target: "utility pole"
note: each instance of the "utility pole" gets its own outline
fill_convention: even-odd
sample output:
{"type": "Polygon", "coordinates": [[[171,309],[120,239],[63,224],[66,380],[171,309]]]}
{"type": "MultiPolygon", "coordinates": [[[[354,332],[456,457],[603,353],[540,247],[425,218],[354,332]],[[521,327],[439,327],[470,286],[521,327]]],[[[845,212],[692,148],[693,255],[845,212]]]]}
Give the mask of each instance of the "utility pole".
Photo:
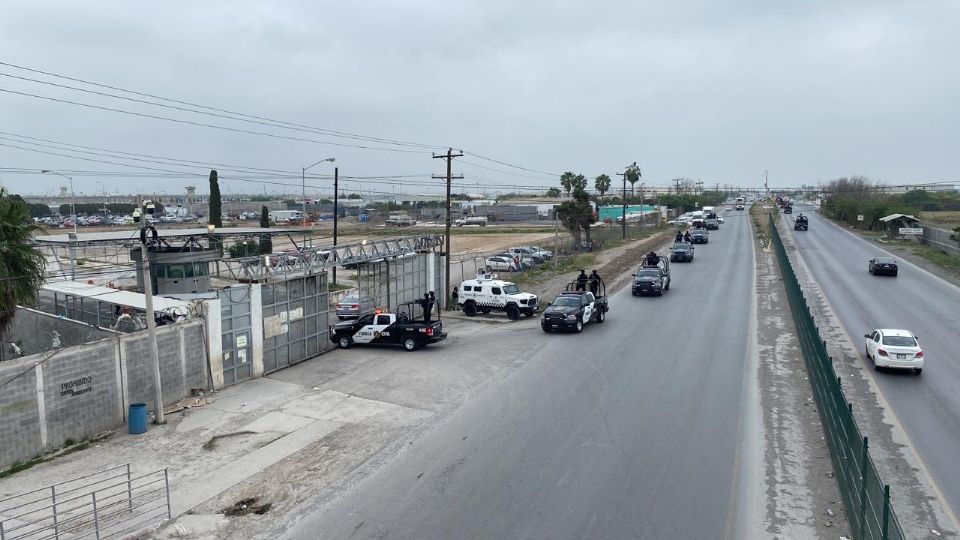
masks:
{"type": "MultiPolygon", "coordinates": [[[[334,172],[334,210],[333,233],[333,247],[337,248],[338,216],[338,167],[335,167],[334,172]]],[[[332,269],[332,281],[334,286],[336,286],[337,280],[337,267],[335,264],[332,269]]]]}
{"type": "Polygon", "coordinates": [[[764,181],[765,195],[769,195],[768,178],[768,172],[766,169],[764,172],[764,181]]]}
{"type": "Polygon", "coordinates": [[[450,301],[450,294],[451,290],[450,281],[451,233],[451,187],[453,179],[463,179],[462,175],[452,176],[452,160],[457,157],[462,157],[463,153],[459,151],[455,154],[449,147],[447,153],[438,155],[434,154],[432,159],[444,159],[447,161],[446,166],[446,177],[434,175],[431,178],[438,179],[444,179],[446,182],[446,215],[444,249],[445,262],[444,279],[444,292],[442,297],[445,299],[444,306],[447,310],[451,310],[450,301]]]}
{"type": "MultiPolygon", "coordinates": [[[[149,248],[153,240],[150,236],[150,231],[156,236],[156,231],[148,222],[147,217],[138,208],[134,213],[135,220],[139,217],[140,223],[142,271],[143,277],[146,315],[151,365],[153,374],[154,391],[155,424],[165,424],[163,399],[156,330],[156,326],[153,302],[153,287],[150,266],[149,248]]],[[[147,207],[147,215],[153,215],[154,204],[149,203],[147,207]]]]}
{"type": "Polygon", "coordinates": [[[680,196],[680,185],[681,179],[679,178],[675,178],[674,181],[676,185],[675,190],[676,195],[680,196]]]}

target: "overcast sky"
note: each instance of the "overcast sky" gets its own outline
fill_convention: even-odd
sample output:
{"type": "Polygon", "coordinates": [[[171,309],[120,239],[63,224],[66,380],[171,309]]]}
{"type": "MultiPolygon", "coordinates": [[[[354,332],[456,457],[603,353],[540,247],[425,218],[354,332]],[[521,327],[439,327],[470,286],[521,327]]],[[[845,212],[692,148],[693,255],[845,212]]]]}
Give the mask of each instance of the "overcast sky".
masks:
{"type": "MultiPolygon", "coordinates": [[[[225,193],[299,191],[301,167],[334,156],[342,176],[400,176],[390,181],[343,179],[345,190],[438,192],[442,183],[428,177],[445,169],[430,153],[449,145],[473,154],[454,160],[454,172],[466,177],[458,191],[513,191],[512,186],[555,186],[556,175],[568,169],[592,177],[620,172],[636,160],[647,183],[667,186],[674,177],[698,178],[706,184],[759,186],[767,169],[771,186],[795,186],[858,173],[892,183],[955,180],[960,144],[958,105],[960,3],[953,1],[834,1],[566,2],[490,0],[467,2],[264,2],[260,1],[134,2],[6,0],[0,4],[0,61],[173,99],[329,130],[436,146],[432,148],[401,146],[260,125],[116,99],[0,76],[1,89],[201,123],[317,141],[274,138],[122,114],[0,92],[0,174],[0,182],[14,192],[45,193],[66,183],[57,176],[13,173],[8,168],[72,171],[77,193],[178,192],[192,182],[204,193],[210,163],[219,163],[225,193]],[[61,143],[198,162],[196,166],[162,164],[66,151],[61,143]],[[8,145],[129,165],[107,164],[13,148],[8,145]],[[247,176],[225,170],[239,166],[273,170],[247,176]],[[167,171],[197,174],[196,179],[171,177],[167,171]],[[239,180],[269,177],[273,185],[239,180]],[[361,145],[398,151],[362,149],[338,145],[361,145]]],[[[0,72],[130,97],[135,96],[1,65],[0,72]]],[[[333,173],[325,162],[310,170],[319,175],[333,173]]],[[[331,186],[328,179],[312,178],[309,185],[331,186]]]]}

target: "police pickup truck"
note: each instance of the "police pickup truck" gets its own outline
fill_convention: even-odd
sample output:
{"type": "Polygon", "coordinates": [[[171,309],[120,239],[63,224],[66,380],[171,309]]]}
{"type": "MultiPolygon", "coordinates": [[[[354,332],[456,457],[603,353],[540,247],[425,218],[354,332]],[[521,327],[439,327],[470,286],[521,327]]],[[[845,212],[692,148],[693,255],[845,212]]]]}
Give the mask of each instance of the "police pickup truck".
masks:
{"type": "Polygon", "coordinates": [[[576,283],[569,284],[564,292],[555,298],[544,312],[541,321],[541,328],[546,333],[550,333],[556,330],[572,330],[578,333],[582,332],[584,325],[591,322],[604,323],[609,306],[605,291],[605,285],[601,279],[596,294],[589,291],[576,291],[576,283]]]}
{"type": "MultiPolygon", "coordinates": [[[[414,351],[429,344],[444,340],[446,336],[442,329],[442,323],[438,321],[425,322],[422,318],[418,320],[411,319],[405,311],[398,310],[398,313],[375,313],[365,315],[356,320],[344,321],[330,327],[330,340],[341,348],[346,349],[356,344],[385,344],[402,345],[405,350],[414,351]]],[[[399,307],[409,307],[411,314],[417,303],[406,303],[399,307]]]]}
{"type": "Polygon", "coordinates": [[[637,272],[633,274],[634,280],[632,287],[632,296],[640,296],[648,294],[662,296],[664,291],[669,290],[671,282],[669,264],[669,259],[664,256],[660,256],[656,264],[651,264],[651,261],[645,259],[643,265],[637,272]]]}

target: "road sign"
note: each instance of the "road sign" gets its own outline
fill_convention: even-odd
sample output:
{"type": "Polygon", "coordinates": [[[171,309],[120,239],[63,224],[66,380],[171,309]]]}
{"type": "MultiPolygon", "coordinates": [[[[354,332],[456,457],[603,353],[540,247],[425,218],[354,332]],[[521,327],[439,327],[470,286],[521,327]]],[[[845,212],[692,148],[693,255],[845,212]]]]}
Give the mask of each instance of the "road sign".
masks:
{"type": "Polygon", "coordinates": [[[917,228],[899,227],[899,235],[923,235],[923,228],[917,228]]]}
{"type": "Polygon", "coordinates": [[[864,215],[857,215],[857,221],[864,221],[864,215]]]}

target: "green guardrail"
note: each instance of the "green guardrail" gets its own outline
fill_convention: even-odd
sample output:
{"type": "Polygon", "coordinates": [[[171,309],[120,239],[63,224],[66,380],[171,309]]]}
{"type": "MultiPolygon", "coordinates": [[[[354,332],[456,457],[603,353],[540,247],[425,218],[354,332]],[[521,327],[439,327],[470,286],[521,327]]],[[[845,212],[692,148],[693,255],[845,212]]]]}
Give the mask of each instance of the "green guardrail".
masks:
{"type": "Polygon", "coordinates": [[[904,534],[890,503],[890,487],[881,480],[869,451],[868,437],[862,435],[854,417],[851,404],[846,398],[826,347],[826,343],[821,337],[788,257],[772,214],[769,218],[772,239],[780,266],[807,371],[823,426],[840,492],[854,538],[859,539],[905,539],[904,534]]]}

